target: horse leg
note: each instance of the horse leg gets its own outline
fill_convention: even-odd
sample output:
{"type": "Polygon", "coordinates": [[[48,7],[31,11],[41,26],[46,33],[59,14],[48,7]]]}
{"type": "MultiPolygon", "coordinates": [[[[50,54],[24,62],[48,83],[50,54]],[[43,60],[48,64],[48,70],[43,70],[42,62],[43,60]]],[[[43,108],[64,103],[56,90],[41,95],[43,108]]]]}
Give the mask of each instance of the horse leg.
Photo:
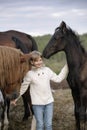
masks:
{"type": "Polygon", "coordinates": [[[34,115],[33,109],[32,106],[31,98],[30,94],[30,90],[29,89],[29,95],[28,96],[29,100],[28,98],[29,106],[30,110],[32,115],[34,115]]]}
{"type": "Polygon", "coordinates": [[[2,116],[4,109],[4,97],[2,91],[0,89],[0,130],[2,129],[3,121],[2,116]]]}
{"type": "Polygon", "coordinates": [[[74,112],[76,124],[76,130],[80,130],[80,114],[79,116],[80,112],[80,105],[81,105],[79,96],[78,91],[77,91],[73,89],[72,90],[72,95],[74,103],[74,112]],[[78,97],[77,98],[77,96],[78,96],[78,97]]]}
{"type": "Polygon", "coordinates": [[[36,130],[36,121],[32,107],[31,99],[30,92],[29,90],[29,102],[30,110],[33,116],[31,126],[31,130],[36,130]]]}
{"type": "Polygon", "coordinates": [[[31,126],[31,130],[36,130],[36,120],[34,114],[33,116],[31,126]]]}
{"type": "Polygon", "coordinates": [[[4,90],[0,90],[0,100],[1,106],[0,104],[1,108],[2,112],[1,110],[1,117],[0,115],[1,120],[0,125],[1,130],[3,130],[6,126],[6,129],[9,123],[8,119],[7,114],[8,107],[6,97],[3,91],[4,90]]]}
{"type": "Polygon", "coordinates": [[[86,120],[86,111],[85,107],[83,107],[81,108],[80,117],[80,128],[81,130],[85,130],[86,120]]]}
{"type": "Polygon", "coordinates": [[[6,97],[4,100],[4,103],[2,115],[2,128],[1,126],[2,130],[6,130],[8,127],[9,122],[8,118],[9,120],[9,115],[10,103],[10,99],[6,97]]]}
{"type": "Polygon", "coordinates": [[[86,103],[87,99],[86,96],[82,95],[84,96],[81,95],[81,102],[80,115],[80,122],[81,120],[80,124],[81,130],[85,130],[86,120],[86,103]]]}
{"type": "Polygon", "coordinates": [[[28,105],[28,101],[26,100],[25,93],[22,97],[24,105],[24,115],[22,120],[24,121],[29,119],[28,118],[30,115],[29,106],[28,105]]]}
{"type": "Polygon", "coordinates": [[[4,130],[8,128],[9,120],[8,122],[7,111],[7,107],[6,104],[3,108],[2,118],[1,129],[2,130],[4,130]]]}
{"type": "Polygon", "coordinates": [[[76,126],[76,130],[80,130],[80,120],[79,109],[76,103],[75,107],[75,111],[74,109],[75,114],[76,126]]]}
{"type": "Polygon", "coordinates": [[[9,116],[10,104],[10,98],[8,98],[10,97],[6,98],[6,102],[7,110],[7,117],[9,120],[9,116]]]}
{"type": "Polygon", "coordinates": [[[29,91],[29,87],[28,89],[22,96],[23,101],[24,105],[24,109],[25,113],[24,114],[23,121],[28,120],[28,118],[30,115],[30,105],[29,100],[31,100],[29,95],[30,95],[29,91]]]}

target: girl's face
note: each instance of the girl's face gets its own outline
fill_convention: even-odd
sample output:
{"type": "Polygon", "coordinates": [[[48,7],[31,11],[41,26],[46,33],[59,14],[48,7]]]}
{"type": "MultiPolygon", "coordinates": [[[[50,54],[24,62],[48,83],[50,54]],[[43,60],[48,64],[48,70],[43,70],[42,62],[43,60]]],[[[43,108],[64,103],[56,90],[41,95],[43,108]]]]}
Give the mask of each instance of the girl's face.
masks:
{"type": "Polygon", "coordinates": [[[33,65],[37,68],[38,68],[42,67],[43,63],[43,61],[41,57],[40,57],[35,61],[34,60],[33,65]]]}

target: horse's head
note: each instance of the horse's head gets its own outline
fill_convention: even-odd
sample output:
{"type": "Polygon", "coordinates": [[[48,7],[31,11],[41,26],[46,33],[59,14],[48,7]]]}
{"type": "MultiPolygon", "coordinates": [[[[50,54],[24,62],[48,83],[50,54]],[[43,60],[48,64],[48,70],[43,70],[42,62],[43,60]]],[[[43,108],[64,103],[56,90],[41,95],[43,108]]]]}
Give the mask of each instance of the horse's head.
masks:
{"type": "Polygon", "coordinates": [[[59,51],[65,50],[64,49],[67,43],[65,37],[66,34],[67,36],[67,28],[65,22],[62,22],[58,28],[56,28],[54,33],[49,42],[45,48],[43,52],[43,56],[46,58],[48,58],[59,51]]]}

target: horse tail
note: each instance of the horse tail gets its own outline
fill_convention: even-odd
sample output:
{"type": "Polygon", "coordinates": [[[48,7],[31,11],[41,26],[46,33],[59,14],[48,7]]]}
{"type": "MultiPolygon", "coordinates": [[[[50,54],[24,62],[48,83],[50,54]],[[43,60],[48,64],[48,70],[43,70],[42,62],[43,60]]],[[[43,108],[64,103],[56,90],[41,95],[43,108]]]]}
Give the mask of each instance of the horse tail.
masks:
{"type": "Polygon", "coordinates": [[[35,40],[32,36],[28,35],[27,34],[28,40],[29,38],[32,42],[32,52],[34,50],[38,50],[38,48],[37,44],[35,40]]]}
{"type": "Polygon", "coordinates": [[[17,38],[13,36],[12,39],[15,43],[17,49],[19,49],[24,53],[28,53],[28,50],[25,44],[22,43],[24,42],[22,42],[17,38]]]}

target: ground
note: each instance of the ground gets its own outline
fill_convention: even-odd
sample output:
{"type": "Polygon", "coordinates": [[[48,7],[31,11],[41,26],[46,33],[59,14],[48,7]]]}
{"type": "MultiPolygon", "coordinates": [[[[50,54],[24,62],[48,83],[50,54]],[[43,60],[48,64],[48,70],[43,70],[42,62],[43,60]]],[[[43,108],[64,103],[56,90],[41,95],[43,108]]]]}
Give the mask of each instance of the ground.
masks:
{"type": "MultiPolygon", "coordinates": [[[[58,90],[55,90],[55,92],[53,92],[53,95],[55,100],[54,105],[54,109],[53,124],[53,130],[75,130],[75,126],[74,111],[74,107],[70,88],[68,86],[66,81],[63,81],[60,85],[52,83],[52,88],[54,88],[58,90]],[[57,88],[58,86],[58,89],[57,88]]],[[[20,99],[17,104],[17,106],[11,106],[10,113],[10,122],[8,130],[30,130],[31,122],[32,117],[29,118],[28,121],[24,122],[22,122],[22,119],[24,111],[23,108],[24,110],[22,99],[20,99]]]]}

